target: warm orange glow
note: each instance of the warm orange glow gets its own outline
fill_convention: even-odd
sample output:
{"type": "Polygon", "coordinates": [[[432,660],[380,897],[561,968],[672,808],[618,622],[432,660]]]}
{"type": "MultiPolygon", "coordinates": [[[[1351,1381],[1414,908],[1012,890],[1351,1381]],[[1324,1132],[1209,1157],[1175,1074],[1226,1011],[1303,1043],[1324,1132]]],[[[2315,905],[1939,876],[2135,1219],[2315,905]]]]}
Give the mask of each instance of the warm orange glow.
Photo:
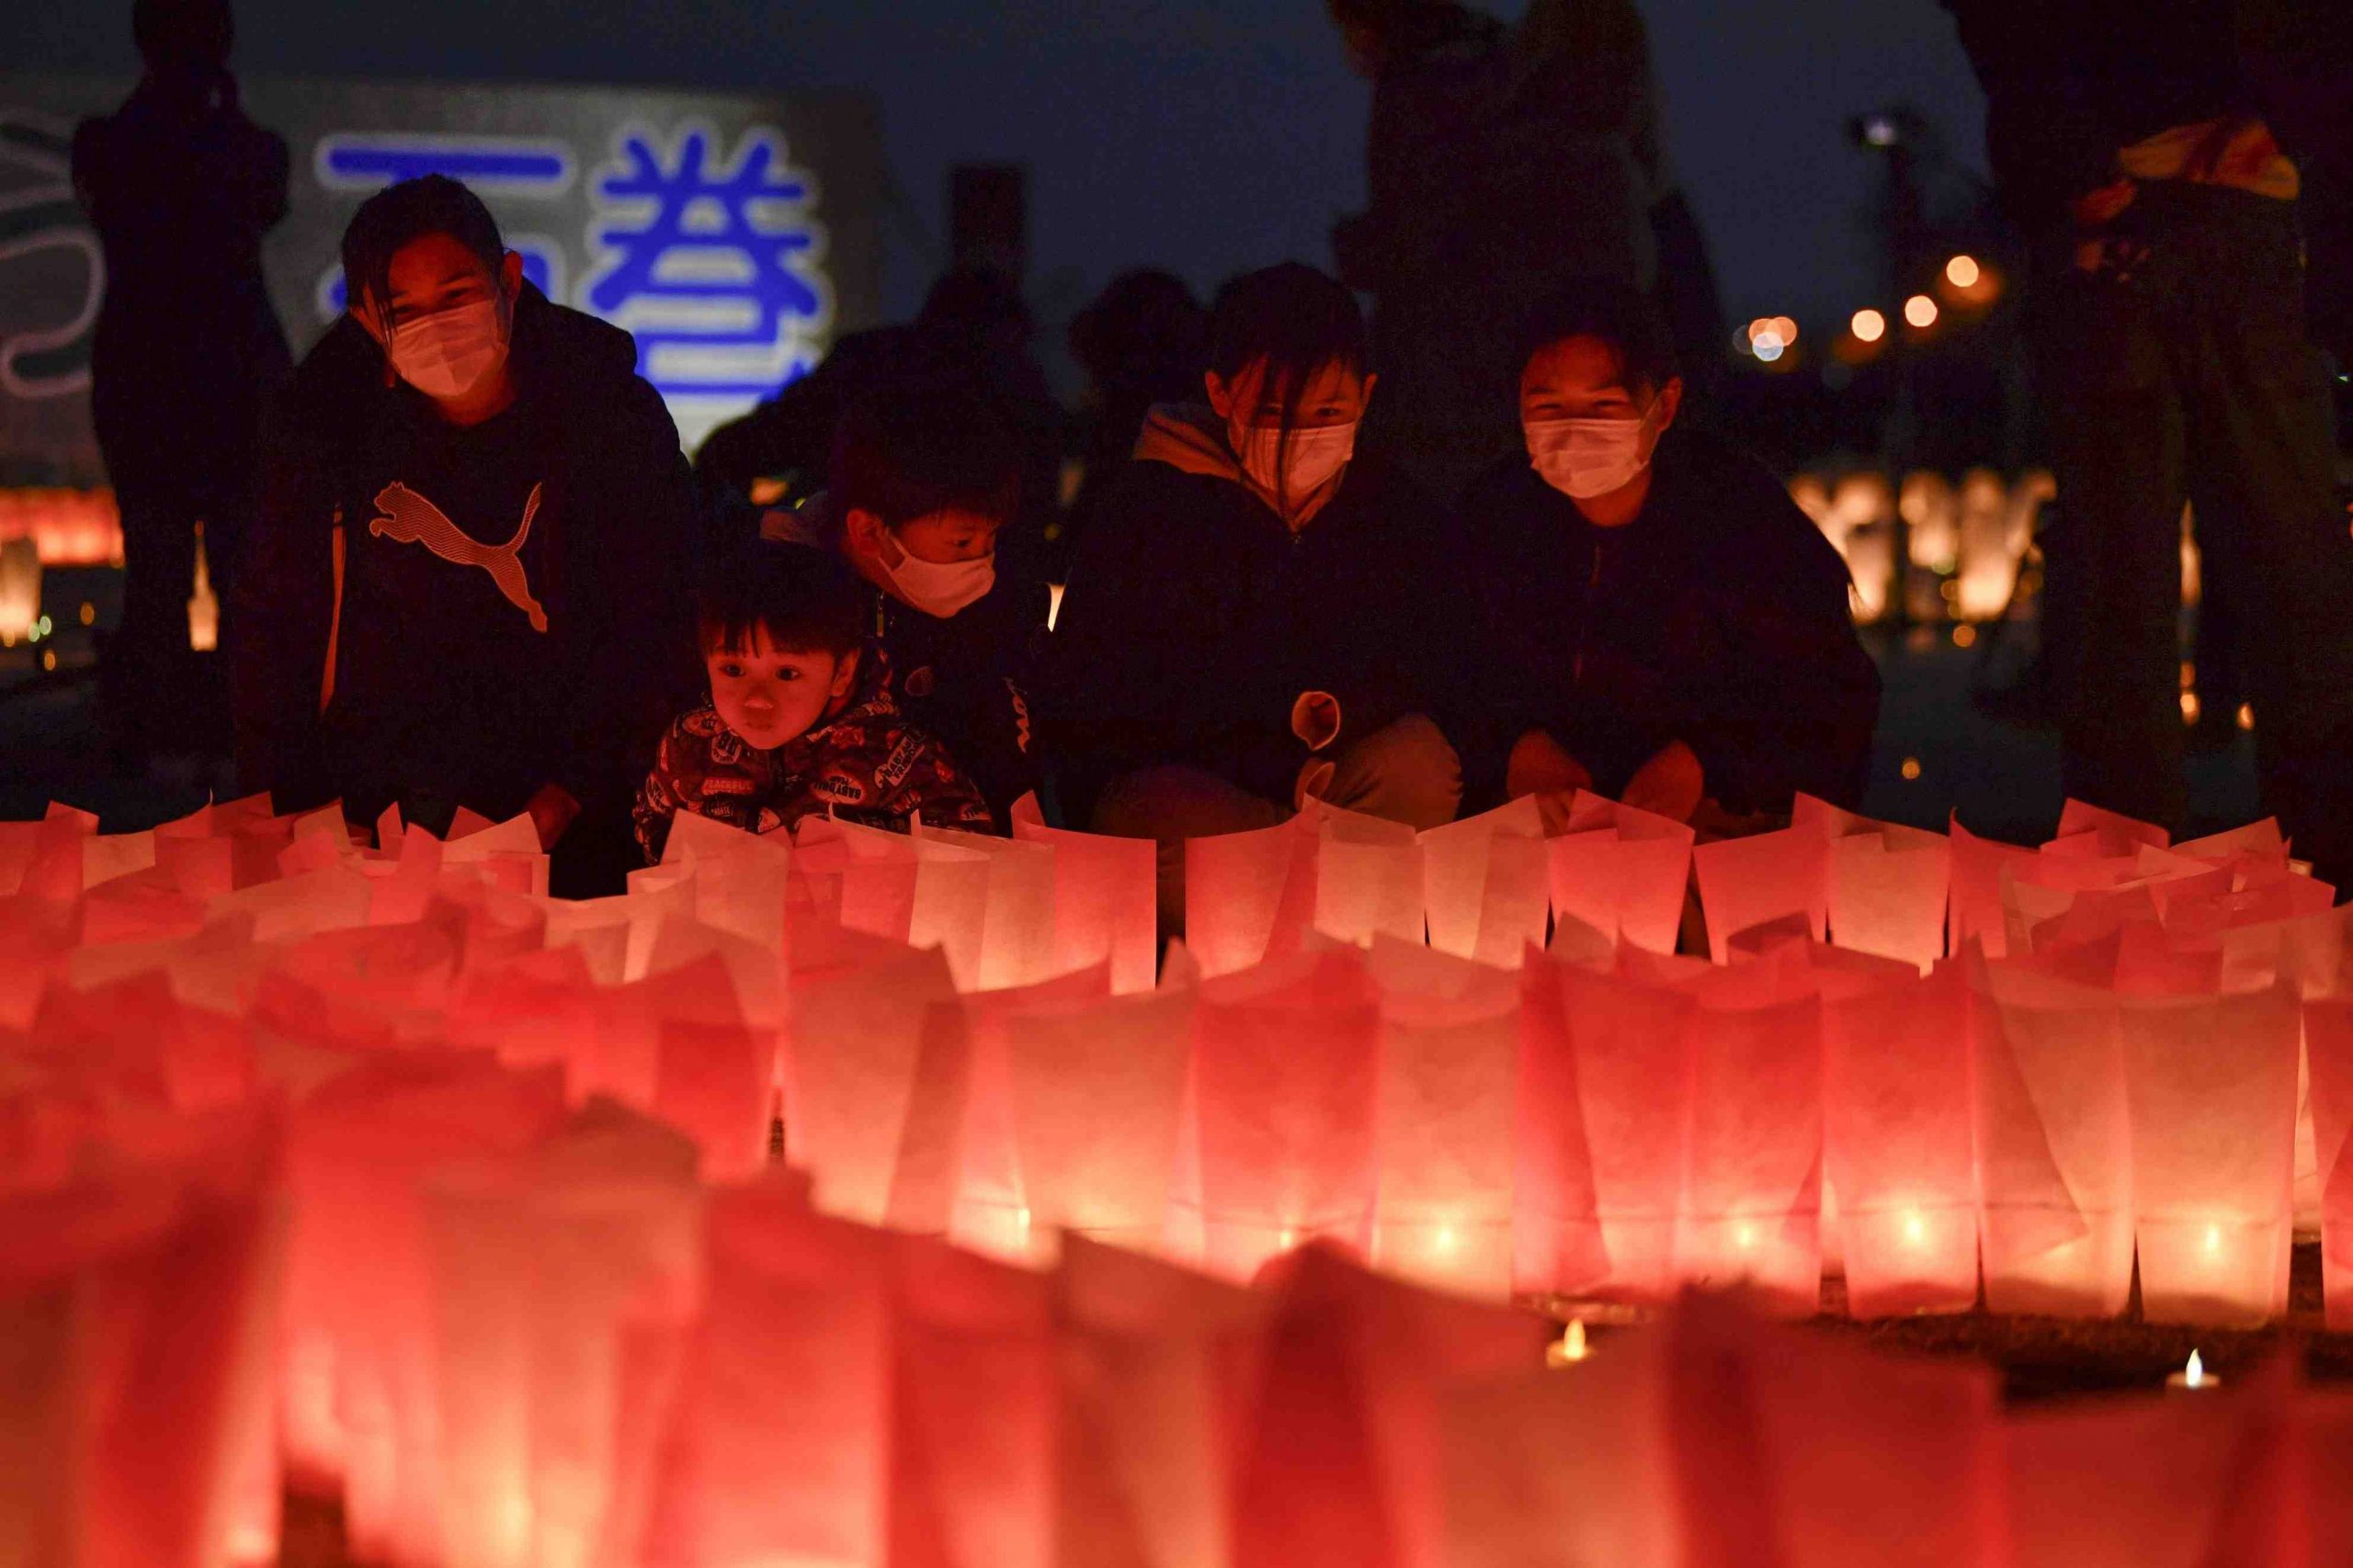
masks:
{"type": "Polygon", "coordinates": [[[1977,637],[1976,630],[1972,626],[1964,623],[1954,627],[1951,638],[1953,643],[1956,647],[1966,649],[1973,645],[1977,637]]]}
{"type": "Polygon", "coordinates": [[[1908,757],[1902,763],[1900,770],[1902,778],[1907,781],[1916,781],[1922,775],[1922,765],[1916,757],[1908,757]]]}
{"type": "Polygon", "coordinates": [[[1954,287],[1966,290],[1976,285],[1982,275],[1981,267],[1973,257],[1964,254],[1953,256],[1945,267],[1945,277],[1954,287]]]}
{"type": "Polygon", "coordinates": [[[1557,1369],[1585,1361],[1592,1356],[1583,1319],[1573,1318],[1565,1327],[1561,1338],[1548,1346],[1546,1358],[1548,1366],[1557,1369]]]}
{"type": "Polygon", "coordinates": [[[1799,337],[1799,329],[1793,319],[1785,315],[1771,317],[1768,324],[1770,330],[1777,334],[1785,347],[1794,346],[1799,337]]]}
{"type": "Polygon", "coordinates": [[[64,489],[0,489],[0,542],[20,539],[33,540],[44,566],[119,564],[122,552],[122,538],[116,501],[110,489],[78,491],[64,489]]]}
{"type": "Polygon", "coordinates": [[[2185,724],[2195,724],[2200,716],[2201,707],[2198,695],[2193,691],[2184,691],[2180,698],[2181,713],[2185,724]]]}
{"type": "Polygon", "coordinates": [[[1887,326],[1886,319],[1878,310],[1867,308],[1855,312],[1850,322],[1850,329],[1855,338],[1863,343],[1876,343],[1884,335],[1887,326]]]}
{"type": "Polygon", "coordinates": [[[1917,294],[1907,300],[1904,306],[1904,318],[1909,324],[1917,329],[1925,329],[1933,325],[1938,317],[1938,309],[1934,301],[1925,294],[1917,294]]]}

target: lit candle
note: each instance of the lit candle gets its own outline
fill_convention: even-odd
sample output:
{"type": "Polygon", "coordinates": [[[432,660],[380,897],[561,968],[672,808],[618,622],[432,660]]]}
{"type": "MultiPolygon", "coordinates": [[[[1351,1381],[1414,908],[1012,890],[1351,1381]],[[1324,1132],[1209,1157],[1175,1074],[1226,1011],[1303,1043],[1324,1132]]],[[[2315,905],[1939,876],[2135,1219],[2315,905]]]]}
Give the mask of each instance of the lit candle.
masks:
{"type": "Polygon", "coordinates": [[[2209,1390],[2220,1387],[2222,1380],[2207,1372],[2199,1351],[2193,1348],[2182,1370],[2170,1375],[2167,1380],[2167,1388],[2192,1391],[2209,1390]]]}
{"type": "Polygon", "coordinates": [[[1560,1339],[1547,1346],[1546,1358],[1548,1367],[1557,1369],[1586,1359],[1592,1355],[1588,1346],[1586,1327],[1581,1318],[1573,1318],[1566,1326],[1560,1339]]]}

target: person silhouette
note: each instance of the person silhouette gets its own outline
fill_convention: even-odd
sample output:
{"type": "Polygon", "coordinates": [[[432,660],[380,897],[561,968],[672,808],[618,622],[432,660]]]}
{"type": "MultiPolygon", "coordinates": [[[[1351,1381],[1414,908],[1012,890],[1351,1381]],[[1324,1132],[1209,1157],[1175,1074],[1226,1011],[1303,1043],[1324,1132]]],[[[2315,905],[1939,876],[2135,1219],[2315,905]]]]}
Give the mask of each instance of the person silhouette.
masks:
{"type": "Polygon", "coordinates": [[[145,73],[119,108],[79,126],[71,154],[74,188],[103,245],[108,275],[92,351],[93,421],[123,521],[125,574],[122,618],[104,657],[100,686],[120,758],[140,763],[160,753],[226,750],[221,680],[191,654],[187,619],[200,524],[210,579],[225,604],[252,506],[262,414],[291,371],[288,345],[269,303],[261,264],[261,239],[287,212],[290,160],[285,142],[246,117],[227,62],[234,29],[227,0],[136,0],[131,21],[145,73]]]}

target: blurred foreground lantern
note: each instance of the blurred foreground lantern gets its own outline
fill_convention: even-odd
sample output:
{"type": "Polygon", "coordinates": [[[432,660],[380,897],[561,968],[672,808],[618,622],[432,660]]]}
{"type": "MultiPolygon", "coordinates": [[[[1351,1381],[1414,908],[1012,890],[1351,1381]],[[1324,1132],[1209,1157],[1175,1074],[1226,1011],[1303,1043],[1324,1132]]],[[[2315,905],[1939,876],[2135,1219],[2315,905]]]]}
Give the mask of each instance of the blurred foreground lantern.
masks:
{"type": "Polygon", "coordinates": [[[1661,954],[1674,951],[1688,883],[1694,835],[1687,825],[1580,790],[1573,800],[1567,833],[1548,842],[1552,908],[1556,916],[1573,919],[1607,938],[1661,954]]]}
{"type": "Polygon", "coordinates": [[[10,645],[30,639],[40,617],[41,559],[34,543],[28,539],[0,540],[0,645],[10,645]]]}
{"type": "Polygon", "coordinates": [[[1066,972],[1108,960],[1112,990],[1120,995],[1151,991],[1157,961],[1155,894],[1156,846],[1151,840],[1125,838],[1056,829],[1044,824],[1034,796],[1026,796],[1012,808],[1014,838],[1045,845],[1053,851],[1053,949],[1051,972],[1066,972]]]}
{"type": "Polygon", "coordinates": [[[2347,1155],[2353,1149],[2353,997],[2309,997],[2303,1004],[2304,1040],[2309,1061],[2311,1120],[2315,1147],[2320,1201],[2324,1288],[2327,1326],[2334,1331],[2353,1328],[2353,1159],[2347,1155]]]}
{"type": "Polygon", "coordinates": [[[1204,983],[1196,1017],[1195,1082],[1201,1221],[1207,1266],[1228,1278],[1247,1279],[1265,1261],[1315,1236],[1330,1236],[1361,1250],[1367,1242],[1373,1200],[1380,1008],[1358,956],[1351,952],[1302,953],[1204,983]]]}
{"type": "Polygon", "coordinates": [[[1987,1303],[1993,1311],[2076,1316],[2112,1315],[2126,1306],[2132,1271],[2131,1146],[2120,1027],[2115,996],[2009,965],[1980,966],[1972,981],[1972,1062],[1982,1204],[1982,1256],[1987,1303]]]}

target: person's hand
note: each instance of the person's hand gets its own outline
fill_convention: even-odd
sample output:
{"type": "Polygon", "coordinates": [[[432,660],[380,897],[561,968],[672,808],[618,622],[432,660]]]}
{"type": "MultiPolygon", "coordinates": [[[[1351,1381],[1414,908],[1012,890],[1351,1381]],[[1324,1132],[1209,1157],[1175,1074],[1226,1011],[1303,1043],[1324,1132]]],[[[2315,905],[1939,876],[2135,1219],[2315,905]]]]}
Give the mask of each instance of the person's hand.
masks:
{"type": "Polygon", "coordinates": [[[543,852],[551,851],[579,814],[581,807],[577,800],[559,785],[549,783],[535,793],[526,808],[536,827],[543,852]]]}
{"type": "Polygon", "coordinates": [[[1293,704],[1290,722],[1292,733],[1313,752],[1322,751],[1336,740],[1342,727],[1342,710],[1337,699],[1328,691],[1312,690],[1301,693],[1293,704]]]}
{"type": "Polygon", "coordinates": [[[1292,805],[1293,812],[1303,811],[1308,799],[1323,800],[1336,772],[1336,765],[1332,760],[1312,756],[1301,768],[1294,784],[1292,805]]]}
{"type": "Polygon", "coordinates": [[[1572,797],[1576,790],[1592,789],[1591,772],[1546,732],[1529,730],[1514,744],[1507,762],[1506,786],[1508,797],[1553,794],[1572,797]]]}
{"type": "Polygon", "coordinates": [[[1677,740],[1668,744],[1642,766],[1630,781],[1622,797],[1625,805],[1679,822],[1688,822],[1704,797],[1705,775],[1699,760],[1687,744],[1677,740]]]}

